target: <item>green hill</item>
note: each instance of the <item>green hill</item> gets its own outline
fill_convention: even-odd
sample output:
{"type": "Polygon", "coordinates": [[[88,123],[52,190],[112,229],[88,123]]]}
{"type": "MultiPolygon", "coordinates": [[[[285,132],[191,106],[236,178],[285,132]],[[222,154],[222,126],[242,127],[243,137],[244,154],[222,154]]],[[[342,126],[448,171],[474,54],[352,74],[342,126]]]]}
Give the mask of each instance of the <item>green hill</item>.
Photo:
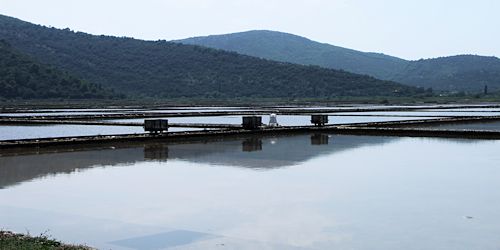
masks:
{"type": "Polygon", "coordinates": [[[492,90],[500,90],[500,59],[493,57],[488,57],[469,55],[459,55],[461,56],[444,57],[440,58],[414,61],[410,63],[400,72],[391,79],[416,86],[428,87],[453,91],[482,92],[486,84],[492,90]]]}
{"type": "Polygon", "coordinates": [[[105,90],[98,85],[90,84],[75,77],[48,66],[39,63],[33,60],[29,57],[20,53],[5,41],[0,40],[0,99],[14,99],[18,98],[29,99],[41,99],[54,98],[77,99],[100,98],[107,98],[115,96],[113,93],[105,90]]]}
{"type": "Polygon", "coordinates": [[[42,62],[56,66],[88,81],[112,88],[118,92],[138,97],[155,97],[159,98],[182,97],[300,97],[370,96],[388,96],[411,95],[424,92],[423,90],[406,86],[393,82],[379,80],[369,76],[353,74],[348,72],[311,66],[307,66],[271,61],[224,51],[195,46],[163,41],[147,41],[107,36],[99,36],[36,25],[6,16],[0,16],[0,39],[4,39],[20,50],[32,56],[42,62]]]}
{"type": "Polygon", "coordinates": [[[448,57],[415,61],[411,61],[376,53],[367,53],[312,41],[302,37],[285,33],[270,31],[250,31],[238,33],[190,38],[176,41],[186,44],[191,44],[215,48],[268,59],[307,65],[315,65],[335,69],[341,69],[351,72],[370,75],[381,79],[394,81],[413,86],[429,88],[446,91],[458,91],[481,92],[486,84],[493,90],[500,90],[500,59],[494,57],[472,56],[474,55],[448,57]]]}
{"type": "Polygon", "coordinates": [[[406,65],[407,61],[402,59],[381,54],[373,53],[367,53],[313,41],[306,38],[291,34],[273,31],[261,30],[250,31],[223,35],[217,35],[184,39],[175,41],[185,44],[197,45],[219,49],[272,60],[307,65],[317,65],[322,67],[345,70],[350,72],[370,75],[382,79],[389,79],[406,65]]]}

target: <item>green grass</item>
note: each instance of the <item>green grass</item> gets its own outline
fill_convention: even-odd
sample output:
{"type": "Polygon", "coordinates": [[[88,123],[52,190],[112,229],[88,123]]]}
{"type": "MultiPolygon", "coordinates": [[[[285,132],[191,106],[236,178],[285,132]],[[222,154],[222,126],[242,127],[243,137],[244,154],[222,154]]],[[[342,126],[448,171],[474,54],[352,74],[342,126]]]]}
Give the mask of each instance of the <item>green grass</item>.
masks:
{"type": "Polygon", "coordinates": [[[37,236],[33,236],[21,234],[14,233],[6,231],[0,231],[0,249],[3,250],[67,250],[89,250],[93,248],[82,246],[77,246],[69,245],[65,244],[53,239],[51,239],[47,236],[43,235],[37,236]]]}

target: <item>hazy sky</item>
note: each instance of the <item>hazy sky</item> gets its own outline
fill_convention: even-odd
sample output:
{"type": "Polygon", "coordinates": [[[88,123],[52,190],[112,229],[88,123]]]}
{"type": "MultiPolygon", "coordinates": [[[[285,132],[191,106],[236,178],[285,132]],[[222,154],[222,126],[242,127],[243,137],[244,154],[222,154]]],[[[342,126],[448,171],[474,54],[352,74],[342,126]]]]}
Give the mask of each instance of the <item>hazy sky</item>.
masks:
{"type": "Polygon", "coordinates": [[[313,40],[364,51],[380,52],[408,59],[416,59],[461,54],[476,54],[500,57],[500,0],[175,0],[132,0],[0,0],[0,13],[43,25],[76,30],[96,34],[124,36],[150,40],[164,39],[169,40],[204,35],[229,33],[257,29],[266,29],[287,32],[307,37],[313,40]]]}

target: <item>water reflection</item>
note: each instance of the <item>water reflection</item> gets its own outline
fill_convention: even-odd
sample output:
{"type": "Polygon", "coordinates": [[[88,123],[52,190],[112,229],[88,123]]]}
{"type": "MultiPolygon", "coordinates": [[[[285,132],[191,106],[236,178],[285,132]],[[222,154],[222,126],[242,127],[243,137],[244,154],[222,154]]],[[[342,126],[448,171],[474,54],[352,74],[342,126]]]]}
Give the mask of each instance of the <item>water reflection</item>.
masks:
{"type": "Polygon", "coordinates": [[[28,230],[35,234],[49,230],[51,235],[66,242],[83,243],[103,249],[327,249],[498,249],[500,226],[500,174],[498,149],[500,140],[453,140],[418,138],[390,138],[359,136],[341,136],[319,133],[284,136],[216,138],[192,142],[96,145],[92,147],[50,148],[29,152],[2,151],[0,159],[1,182],[0,197],[0,227],[21,232],[28,230]]]}
{"type": "Polygon", "coordinates": [[[162,162],[167,160],[169,152],[168,147],[166,144],[148,144],[144,145],[144,160],[149,160],[162,161],[162,162]]]}
{"type": "Polygon", "coordinates": [[[286,167],[296,165],[322,155],[329,154],[352,149],[367,145],[381,144],[396,139],[387,137],[353,136],[347,136],[327,134],[304,134],[291,136],[273,136],[269,137],[253,136],[230,138],[219,138],[207,140],[178,143],[104,144],[86,146],[60,147],[55,147],[18,151],[9,151],[5,150],[0,153],[0,189],[34,179],[57,174],[66,174],[83,170],[89,168],[107,166],[121,166],[146,161],[156,161],[168,165],[167,159],[173,159],[204,164],[237,167],[262,170],[286,167]],[[330,137],[334,138],[335,143],[329,143],[330,137]]]}
{"type": "Polygon", "coordinates": [[[261,151],[262,149],[262,139],[260,138],[249,138],[242,141],[242,151],[245,152],[261,151]]]}
{"type": "Polygon", "coordinates": [[[329,143],[329,135],[327,134],[314,134],[312,135],[311,136],[311,145],[328,145],[329,143]]]}

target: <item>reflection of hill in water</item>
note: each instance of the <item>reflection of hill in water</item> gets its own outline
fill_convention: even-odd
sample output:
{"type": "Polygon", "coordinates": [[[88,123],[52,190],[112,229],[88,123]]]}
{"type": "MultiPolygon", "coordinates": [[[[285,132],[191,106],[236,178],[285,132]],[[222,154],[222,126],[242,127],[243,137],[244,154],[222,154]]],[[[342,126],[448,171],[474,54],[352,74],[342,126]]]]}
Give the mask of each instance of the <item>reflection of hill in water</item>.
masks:
{"type": "Polygon", "coordinates": [[[170,145],[168,149],[170,159],[177,159],[204,164],[217,165],[221,165],[259,169],[265,169],[285,167],[300,164],[300,163],[325,154],[329,154],[368,145],[384,143],[395,139],[386,137],[352,136],[347,136],[320,134],[314,135],[302,135],[283,137],[256,137],[239,140],[223,141],[207,144],[192,144],[170,145]]]}
{"type": "Polygon", "coordinates": [[[385,143],[395,139],[386,137],[350,136],[319,134],[310,135],[303,135],[268,137],[247,137],[220,139],[183,143],[175,143],[121,144],[112,146],[82,147],[53,149],[41,149],[41,151],[30,152],[20,155],[5,155],[0,158],[0,188],[13,185],[36,178],[63,173],[70,173],[87,168],[96,167],[120,165],[152,160],[159,161],[167,161],[167,159],[175,159],[203,164],[231,166],[258,169],[266,169],[279,168],[298,164],[318,156],[370,145],[385,143]]]}

